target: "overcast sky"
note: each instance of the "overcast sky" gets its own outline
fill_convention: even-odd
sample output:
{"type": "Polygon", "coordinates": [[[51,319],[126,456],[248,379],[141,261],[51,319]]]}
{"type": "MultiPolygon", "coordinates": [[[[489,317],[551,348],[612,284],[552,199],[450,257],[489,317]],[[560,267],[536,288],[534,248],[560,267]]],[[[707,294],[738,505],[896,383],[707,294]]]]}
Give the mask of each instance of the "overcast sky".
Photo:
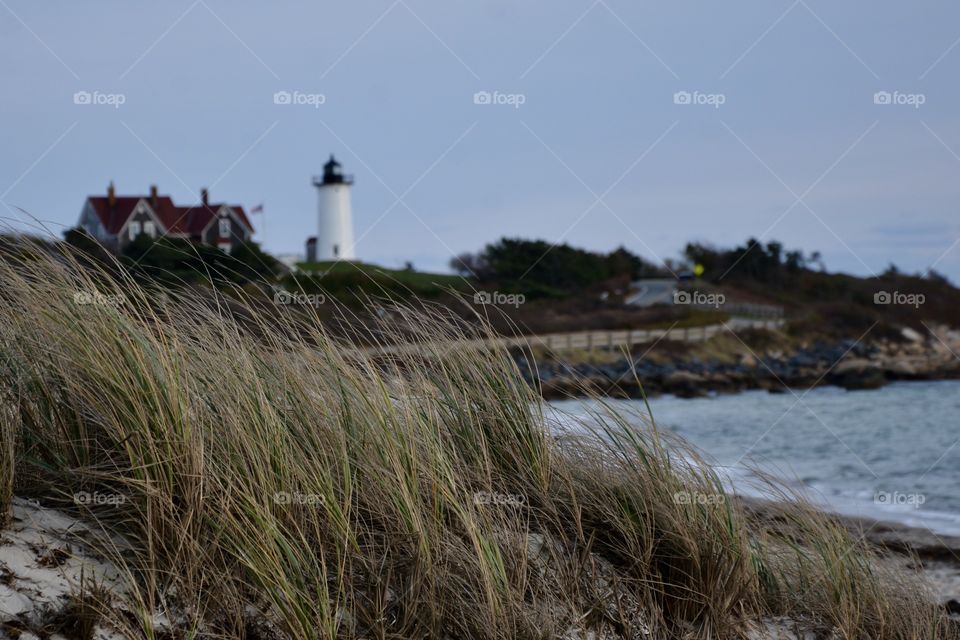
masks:
{"type": "Polygon", "coordinates": [[[266,3],[241,0],[171,0],[160,2],[0,0],[0,81],[3,87],[0,210],[9,224],[25,220],[24,209],[57,233],[75,224],[86,195],[103,193],[112,178],[120,194],[144,194],[154,182],[179,203],[195,202],[201,187],[211,187],[211,199],[266,208],[253,219],[259,241],[271,252],[299,252],[316,227],[316,193],[310,182],[332,151],[356,179],[353,200],[359,258],[393,267],[409,260],[421,269],[445,269],[450,256],[507,235],[539,238],[607,251],[622,244],[652,260],[677,256],[685,243],[696,239],[727,247],[754,235],[823,254],[830,269],[869,275],[893,261],[910,272],[935,267],[960,281],[960,88],[960,6],[948,0],[891,1],[753,0],[740,2],[595,0],[398,0],[266,3]],[[274,95],[286,91],[304,104],[275,104],[274,95]],[[87,91],[98,104],[75,104],[75,93],[87,91]],[[492,104],[476,104],[477,92],[493,93],[492,104]]]}

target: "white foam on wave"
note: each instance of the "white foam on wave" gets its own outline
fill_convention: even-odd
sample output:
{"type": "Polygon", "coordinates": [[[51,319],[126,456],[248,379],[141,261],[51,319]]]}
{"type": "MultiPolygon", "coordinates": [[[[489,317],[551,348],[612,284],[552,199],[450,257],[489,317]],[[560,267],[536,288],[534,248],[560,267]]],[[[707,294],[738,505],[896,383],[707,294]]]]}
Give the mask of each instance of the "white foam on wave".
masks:
{"type": "MultiPolygon", "coordinates": [[[[960,514],[934,510],[921,506],[917,507],[907,504],[890,504],[876,500],[877,493],[869,490],[854,492],[843,492],[823,483],[790,483],[780,478],[773,478],[773,482],[799,495],[823,511],[845,516],[897,523],[910,527],[927,529],[937,534],[951,536],[960,536],[960,514]]],[[[728,491],[746,497],[768,500],[781,500],[785,496],[771,487],[770,482],[763,479],[747,467],[716,466],[714,469],[728,491]]]]}
{"type": "Polygon", "coordinates": [[[813,495],[819,497],[818,506],[826,510],[843,515],[859,517],[875,520],[894,522],[911,527],[924,528],[941,535],[960,536],[960,514],[948,512],[907,504],[891,504],[876,499],[877,493],[866,490],[855,492],[837,490],[823,483],[812,483],[813,495]]]}

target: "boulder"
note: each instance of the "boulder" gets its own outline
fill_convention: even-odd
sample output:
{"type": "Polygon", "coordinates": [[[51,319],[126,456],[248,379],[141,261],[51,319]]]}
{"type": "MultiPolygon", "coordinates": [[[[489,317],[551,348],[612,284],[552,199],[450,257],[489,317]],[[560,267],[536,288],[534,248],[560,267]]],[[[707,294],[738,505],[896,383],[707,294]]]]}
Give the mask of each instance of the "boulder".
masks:
{"type": "Polygon", "coordinates": [[[705,379],[701,376],[697,374],[685,371],[675,371],[664,376],[662,383],[664,391],[686,398],[705,396],[707,392],[707,384],[705,379]]]}
{"type": "Polygon", "coordinates": [[[869,360],[858,358],[847,358],[835,367],[827,377],[827,382],[849,390],[875,389],[883,386],[887,383],[887,379],[882,369],[869,360]]]}
{"type": "Polygon", "coordinates": [[[896,378],[913,378],[919,375],[919,368],[907,359],[903,357],[889,361],[883,365],[890,376],[896,378]]]}
{"type": "Polygon", "coordinates": [[[904,327],[901,331],[901,335],[906,339],[911,342],[918,343],[923,342],[923,337],[920,333],[913,329],[908,327],[904,327]]]}

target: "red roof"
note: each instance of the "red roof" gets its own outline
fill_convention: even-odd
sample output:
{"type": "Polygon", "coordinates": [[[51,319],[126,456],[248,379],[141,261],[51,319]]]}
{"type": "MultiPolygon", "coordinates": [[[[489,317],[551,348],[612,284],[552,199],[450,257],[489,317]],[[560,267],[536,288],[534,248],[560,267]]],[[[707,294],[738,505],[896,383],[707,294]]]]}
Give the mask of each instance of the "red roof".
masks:
{"type": "MultiPolygon", "coordinates": [[[[116,196],[114,205],[110,207],[108,196],[90,196],[89,201],[107,232],[113,235],[118,233],[132,214],[138,202],[144,200],[157,216],[168,234],[196,235],[202,232],[216,216],[223,204],[199,205],[195,207],[177,207],[169,196],[159,196],[154,204],[149,196],[116,196]]],[[[242,207],[235,205],[227,205],[252,234],[253,228],[242,207]]]]}
{"type": "Polygon", "coordinates": [[[201,205],[194,207],[182,207],[178,209],[187,233],[192,235],[201,233],[210,223],[216,216],[221,207],[228,206],[239,219],[241,223],[249,229],[252,234],[253,228],[248,219],[242,207],[237,205],[210,204],[205,206],[201,205]]]}
{"type": "MultiPolygon", "coordinates": [[[[141,200],[146,200],[150,205],[150,196],[116,196],[114,206],[110,206],[108,197],[90,196],[89,201],[106,231],[111,234],[117,234],[128,220],[137,204],[141,200]]],[[[176,207],[168,196],[158,197],[156,205],[151,207],[169,232],[178,232],[178,226],[176,222],[176,207]]]]}

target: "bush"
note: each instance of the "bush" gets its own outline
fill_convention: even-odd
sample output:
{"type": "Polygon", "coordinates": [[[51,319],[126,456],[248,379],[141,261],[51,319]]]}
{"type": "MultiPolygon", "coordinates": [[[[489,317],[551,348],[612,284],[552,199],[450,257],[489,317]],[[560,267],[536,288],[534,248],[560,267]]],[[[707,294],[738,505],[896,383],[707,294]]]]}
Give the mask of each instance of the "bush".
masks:
{"type": "Polygon", "coordinates": [[[162,237],[154,240],[145,234],[141,234],[124,249],[122,262],[134,273],[167,283],[201,282],[211,280],[217,284],[239,284],[272,278],[281,273],[281,266],[273,257],[263,252],[257,244],[252,242],[241,244],[228,254],[215,247],[179,238],[162,237]]]}
{"type": "Polygon", "coordinates": [[[512,283],[521,287],[539,287],[548,290],[574,291],[620,276],[630,279],[657,274],[661,271],[622,247],[608,254],[597,253],[572,247],[567,244],[555,245],[546,241],[504,238],[497,242],[487,245],[478,255],[464,254],[451,260],[451,268],[463,275],[475,276],[482,282],[512,283]]]}

